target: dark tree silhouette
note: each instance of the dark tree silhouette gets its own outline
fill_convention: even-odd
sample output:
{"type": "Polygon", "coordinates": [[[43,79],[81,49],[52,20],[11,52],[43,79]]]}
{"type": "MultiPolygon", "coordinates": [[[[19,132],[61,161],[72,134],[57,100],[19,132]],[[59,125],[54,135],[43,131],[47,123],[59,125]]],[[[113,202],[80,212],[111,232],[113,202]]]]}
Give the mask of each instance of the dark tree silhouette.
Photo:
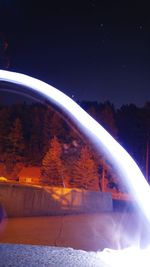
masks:
{"type": "Polygon", "coordinates": [[[10,132],[8,136],[8,142],[7,153],[5,159],[5,165],[8,176],[11,176],[12,179],[17,179],[17,175],[24,161],[24,154],[25,146],[24,139],[23,135],[21,122],[19,118],[16,118],[11,128],[10,132]]]}
{"type": "Polygon", "coordinates": [[[5,38],[3,33],[0,33],[0,68],[3,69],[7,69],[9,66],[9,61],[7,53],[8,44],[5,38]]]}

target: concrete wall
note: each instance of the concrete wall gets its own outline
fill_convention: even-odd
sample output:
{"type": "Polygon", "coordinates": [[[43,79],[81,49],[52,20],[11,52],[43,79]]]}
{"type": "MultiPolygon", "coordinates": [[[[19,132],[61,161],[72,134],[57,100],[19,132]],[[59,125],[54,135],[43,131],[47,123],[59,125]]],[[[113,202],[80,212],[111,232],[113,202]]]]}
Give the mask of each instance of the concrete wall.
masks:
{"type": "Polygon", "coordinates": [[[0,183],[0,201],[5,209],[6,215],[8,217],[38,216],[57,215],[65,214],[84,213],[101,212],[108,211],[112,211],[112,198],[110,193],[95,192],[76,189],[58,188],[30,186],[15,184],[0,183]]]}

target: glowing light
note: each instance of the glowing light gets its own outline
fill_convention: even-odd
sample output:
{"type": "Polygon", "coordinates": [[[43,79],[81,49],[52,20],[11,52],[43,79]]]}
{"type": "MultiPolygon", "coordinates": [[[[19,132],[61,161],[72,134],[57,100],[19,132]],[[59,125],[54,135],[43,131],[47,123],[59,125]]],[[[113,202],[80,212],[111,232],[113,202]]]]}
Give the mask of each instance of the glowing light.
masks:
{"type": "MultiPolygon", "coordinates": [[[[74,122],[75,121],[80,126],[88,137],[90,137],[93,143],[98,149],[102,149],[106,154],[111,161],[112,159],[114,164],[119,171],[121,175],[126,181],[129,187],[133,193],[135,199],[142,210],[146,217],[150,221],[150,189],[144,177],[139,168],[132,158],[118,142],[99,124],[89,115],[76,103],[70,98],[66,95],[57,89],[37,79],[30,77],[26,75],[17,73],[0,70],[0,80],[9,82],[11,83],[23,85],[29,93],[32,91],[39,94],[44,96],[55,103],[67,112],[74,122]]],[[[19,87],[18,90],[22,90],[19,87]]]]}
{"type": "Polygon", "coordinates": [[[1,176],[0,178],[0,182],[7,182],[8,181],[7,178],[1,176]]]}
{"type": "Polygon", "coordinates": [[[100,253],[98,253],[98,255],[102,261],[103,260],[106,264],[109,264],[106,266],[117,267],[122,267],[133,266],[140,267],[142,266],[147,267],[149,266],[150,254],[150,249],[149,247],[146,249],[141,250],[135,247],[131,247],[118,251],[120,250],[116,250],[106,249],[102,252],[100,253]]]}

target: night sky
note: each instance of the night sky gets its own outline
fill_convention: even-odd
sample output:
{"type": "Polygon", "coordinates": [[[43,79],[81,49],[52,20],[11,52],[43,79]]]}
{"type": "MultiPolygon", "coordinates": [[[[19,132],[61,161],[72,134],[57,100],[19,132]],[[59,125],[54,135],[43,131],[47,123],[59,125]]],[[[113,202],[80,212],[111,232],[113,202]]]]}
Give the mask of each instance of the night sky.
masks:
{"type": "Polygon", "coordinates": [[[9,70],[25,73],[45,81],[61,90],[76,100],[88,100],[102,102],[108,100],[118,107],[124,104],[134,103],[138,106],[143,106],[145,102],[150,101],[150,17],[149,6],[143,1],[109,1],[92,0],[60,1],[9,0],[0,0],[0,30],[5,36],[9,44],[7,53],[10,59],[10,65],[9,70]]]}

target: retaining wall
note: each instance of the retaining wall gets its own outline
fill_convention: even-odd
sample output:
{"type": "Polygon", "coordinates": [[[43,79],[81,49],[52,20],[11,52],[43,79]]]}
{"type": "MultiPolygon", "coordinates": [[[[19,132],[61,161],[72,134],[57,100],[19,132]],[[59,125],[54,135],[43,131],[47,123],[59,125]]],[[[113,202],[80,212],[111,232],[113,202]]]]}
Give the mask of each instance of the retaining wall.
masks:
{"type": "Polygon", "coordinates": [[[0,183],[0,202],[3,206],[7,217],[13,217],[36,216],[59,215],[66,214],[104,212],[112,211],[112,198],[110,193],[106,193],[90,191],[76,189],[60,188],[43,187],[14,184],[0,183]]]}

